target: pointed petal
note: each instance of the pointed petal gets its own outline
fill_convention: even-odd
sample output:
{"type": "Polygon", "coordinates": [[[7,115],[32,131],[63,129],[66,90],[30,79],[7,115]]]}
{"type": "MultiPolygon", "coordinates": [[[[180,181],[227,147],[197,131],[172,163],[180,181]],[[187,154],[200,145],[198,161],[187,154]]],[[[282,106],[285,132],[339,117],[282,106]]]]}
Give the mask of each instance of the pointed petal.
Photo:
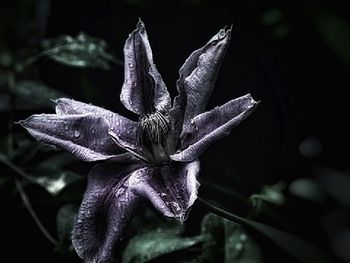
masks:
{"type": "Polygon", "coordinates": [[[206,45],[192,53],[181,68],[179,72],[180,77],[177,82],[177,87],[179,94],[174,101],[174,107],[180,107],[183,111],[184,124],[186,125],[193,117],[204,111],[216,81],[217,76],[229,42],[231,34],[231,29],[225,31],[225,29],[221,29],[217,34],[212,37],[206,45]]]}
{"type": "Polygon", "coordinates": [[[129,155],[118,155],[120,152],[120,148],[116,146],[108,134],[109,130],[109,124],[105,119],[91,114],[71,115],[39,114],[41,115],[33,115],[25,120],[19,122],[23,127],[27,129],[29,133],[39,141],[63,148],[71,153],[76,157],[85,161],[93,161],[110,159],[123,160],[129,155]]]}
{"type": "Polygon", "coordinates": [[[171,156],[171,159],[175,161],[188,162],[197,158],[208,148],[210,144],[229,134],[233,128],[237,126],[238,124],[252,113],[258,104],[249,94],[230,101],[225,104],[210,111],[201,114],[192,119],[189,124],[185,127],[183,132],[182,143],[184,147],[182,151],[171,156]]]}
{"type": "Polygon", "coordinates": [[[117,135],[119,140],[124,143],[134,148],[138,148],[137,135],[137,131],[138,123],[131,120],[111,111],[89,104],[66,98],[61,98],[56,100],[55,99],[56,107],[56,113],[60,115],[64,115],[85,114],[91,113],[97,116],[105,118],[109,123],[110,129],[113,133],[117,135]]]}
{"type": "Polygon", "coordinates": [[[93,168],[88,177],[88,185],[78,214],[76,220],[72,235],[73,245],[78,255],[86,262],[99,262],[104,263],[112,261],[113,251],[117,243],[122,237],[125,229],[132,218],[134,212],[141,203],[141,198],[136,195],[128,189],[127,182],[130,169],[120,170],[116,166],[103,164],[93,168]]]}
{"type": "Polygon", "coordinates": [[[137,171],[132,174],[129,180],[129,186],[133,192],[148,199],[152,203],[154,207],[167,217],[174,217],[181,221],[185,220],[189,211],[197,197],[197,192],[199,185],[197,178],[200,168],[200,164],[198,160],[184,164],[177,163],[172,165],[153,168],[149,167],[144,168],[137,171]]]}
{"type": "Polygon", "coordinates": [[[125,107],[131,111],[140,115],[153,112],[155,109],[161,111],[169,110],[171,102],[169,94],[165,85],[153,61],[152,52],[144,25],[142,21],[139,21],[135,30],[131,33],[126,41],[124,48],[125,79],[120,97],[125,107]]]}

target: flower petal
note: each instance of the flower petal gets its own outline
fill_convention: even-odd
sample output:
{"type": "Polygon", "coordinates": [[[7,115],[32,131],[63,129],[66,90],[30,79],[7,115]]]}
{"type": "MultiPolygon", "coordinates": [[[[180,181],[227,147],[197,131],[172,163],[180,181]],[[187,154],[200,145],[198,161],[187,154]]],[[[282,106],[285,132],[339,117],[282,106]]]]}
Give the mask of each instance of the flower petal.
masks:
{"type": "Polygon", "coordinates": [[[176,161],[187,162],[191,161],[197,158],[208,148],[210,144],[229,134],[233,128],[252,113],[258,104],[249,94],[246,95],[232,100],[219,107],[217,107],[210,111],[201,114],[192,119],[183,132],[182,137],[182,143],[184,150],[171,156],[171,159],[176,161]]]}
{"type": "Polygon", "coordinates": [[[231,33],[231,29],[225,31],[225,29],[221,29],[217,34],[212,37],[206,45],[192,53],[181,68],[179,72],[180,77],[177,82],[177,87],[179,94],[174,101],[174,107],[179,107],[183,109],[184,126],[195,116],[204,111],[212,91],[230,39],[231,33]]]}
{"type": "Polygon", "coordinates": [[[57,146],[68,151],[78,158],[85,161],[93,161],[110,159],[121,160],[129,159],[131,154],[124,154],[118,155],[121,151],[121,149],[115,145],[108,133],[109,131],[109,124],[106,119],[91,114],[71,115],[39,114],[41,115],[33,115],[25,120],[19,122],[23,127],[27,129],[29,133],[39,141],[57,146]]]}
{"type": "Polygon", "coordinates": [[[125,72],[125,79],[120,97],[121,101],[127,109],[140,115],[150,113],[156,110],[161,111],[165,111],[169,110],[171,102],[168,91],[153,61],[152,52],[143,22],[140,20],[137,25],[137,28],[131,33],[126,41],[124,48],[125,72]]]}
{"type": "Polygon", "coordinates": [[[179,163],[168,166],[156,167],[152,168],[148,167],[138,170],[131,175],[129,181],[129,186],[133,192],[148,199],[153,205],[157,209],[164,215],[168,217],[174,217],[181,221],[185,220],[190,209],[197,197],[197,192],[199,185],[197,178],[200,168],[200,162],[197,160],[190,163],[182,164],[179,163]]]}
{"type": "Polygon", "coordinates": [[[97,165],[93,168],[88,177],[88,185],[78,214],[76,220],[72,235],[73,245],[78,255],[86,262],[99,262],[104,263],[112,261],[114,247],[121,238],[135,210],[142,202],[141,198],[136,195],[128,189],[127,182],[130,169],[119,170],[115,165],[97,165]]]}
{"type": "Polygon", "coordinates": [[[60,115],[64,115],[83,114],[91,113],[97,116],[105,118],[109,123],[110,129],[113,133],[117,135],[119,140],[120,141],[134,148],[138,148],[137,131],[138,123],[131,120],[111,111],[89,104],[66,98],[61,98],[56,100],[55,99],[56,107],[56,113],[60,115]]]}

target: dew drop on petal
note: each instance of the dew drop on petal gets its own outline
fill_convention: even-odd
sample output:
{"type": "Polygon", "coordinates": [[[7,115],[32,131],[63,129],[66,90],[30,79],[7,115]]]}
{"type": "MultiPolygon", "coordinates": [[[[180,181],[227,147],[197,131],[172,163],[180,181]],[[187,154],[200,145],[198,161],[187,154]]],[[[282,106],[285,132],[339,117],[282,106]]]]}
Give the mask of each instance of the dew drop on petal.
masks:
{"type": "Polygon", "coordinates": [[[80,134],[79,130],[75,130],[74,133],[74,137],[78,138],[80,135],[80,134]]]}
{"type": "Polygon", "coordinates": [[[96,130],[94,129],[92,129],[91,132],[92,134],[96,134],[96,130]]]}
{"type": "Polygon", "coordinates": [[[163,197],[167,196],[167,194],[162,192],[161,194],[160,192],[160,196],[163,197]]]}
{"type": "Polygon", "coordinates": [[[69,128],[67,124],[65,124],[64,127],[64,128],[67,132],[69,128]]]}

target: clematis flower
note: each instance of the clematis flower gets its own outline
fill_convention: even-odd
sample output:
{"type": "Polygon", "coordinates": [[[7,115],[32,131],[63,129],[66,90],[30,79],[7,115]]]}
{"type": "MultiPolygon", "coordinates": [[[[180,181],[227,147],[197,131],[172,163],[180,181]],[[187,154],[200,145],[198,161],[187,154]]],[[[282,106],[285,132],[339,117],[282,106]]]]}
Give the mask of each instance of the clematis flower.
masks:
{"type": "Polygon", "coordinates": [[[19,123],[33,136],[40,141],[65,149],[83,161],[108,161],[95,166],[88,176],[88,185],[78,214],[76,218],[72,239],[76,252],[86,262],[110,262],[113,255],[113,249],[121,238],[136,209],[145,201],[150,202],[162,215],[184,221],[197,196],[199,184],[197,180],[200,169],[199,156],[214,142],[229,134],[232,129],[253,112],[257,104],[249,94],[229,101],[223,105],[206,112],[204,111],[214,86],[216,78],[231,36],[231,29],[222,29],[202,47],[191,54],[180,69],[177,84],[178,95],[172,102],[167,89],[153,61],[152,52],[144,25],[140,20],[135,30],[129,35],[124,47],[125,63],[125,78],[120,97],[121,101],[127,109],[139,116],[138,121],[133,121],[103,108],[66,98],[56,100],[56,114],[46,114],[34,115],[19,123]],[[124,164],[116,166],[116,162],[124,164]]]}

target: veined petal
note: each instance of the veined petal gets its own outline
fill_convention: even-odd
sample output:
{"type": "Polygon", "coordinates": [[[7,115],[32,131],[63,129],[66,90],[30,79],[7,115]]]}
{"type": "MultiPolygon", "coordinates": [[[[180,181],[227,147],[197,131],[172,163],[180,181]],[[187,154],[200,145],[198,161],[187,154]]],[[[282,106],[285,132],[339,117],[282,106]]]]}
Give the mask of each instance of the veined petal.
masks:
{"type": "Polygon", "coordinates": [[[109,126],[111,131],[118,136],[119,141],[123,142],[123,143],[138,149],[137,134],[137,130],[138,124],[135,122],[118,114],[103,108],[77,101],[72,99],[64,98],[59,99],[55,100],[56,106],[56,113],[60,115],[88,114],[89,113],[96,115],[96,116],[105,118],[109,122],[109,126]]]}
{"type": "Polygon", "coordinates": [[[75,224],[72,237],[73,245],[78,255],[86,262],[93,262],[106,263],[112,261],[113,251],[118,242],[122,237],[124,232],[136,209],[142,202],[141,198],[129,190],[127,181],[130,173],[134,168],[128,167],[122,170],[113,165],[105,165],[94,166],[88,177],[88,184],[75,224]]]}
{"type": "Polygon", "coordinates": [[[219,107],[217,107],[210,111],[201,114],[192,119],[186,127],[186,130],[183,130],[182,139],[183,150],[171,156],[172,160],[183,162],[188,162],[197,158],[208,148],[210,144],[229,134],[233,128],[252,113],[258,104],[249,94],[246,95],[232,100],[219,107]]]}
{"type": "Polygon", "coordinates": [[[121,149],[115,145],[108,133],[109,131],[109,124],[107,120],[101,117],[98,117],[92,114],[71,115],[41,114],[39,115],[33,115],[25,120],[19,122],[33,137],[42,142],[57,146],[68,151],[78,158],[85,161],[93,161],[110,159],[119,160],[117,159],[124,160],[130,158],[129,154],[118,155],[121,153],[121,149]]]}
{"type": "Polygon", "coordinates": [[[179,107],[183,109],[183,117],[184,125],[187,125],[190,120],[195,116],[204,111],[216,81],[217,76],[229,42],[231,34],[231,29],[225,31],[225,29],[221,29],[217,34],[212,37],[206,45],[192,53],[181,68],[179,72],[180,77],[177,82],[177,87],[179,94],[174,101],[174,107],[179,107]]]}
{"type": "Polygon", "coordinates": [[[149,200],[157,210],[167,217],[174,217],[181,221],[185,220],[189,211],[197,197],[197,192],[199,185],[197,178],[200,168],[200,164],[198,160],[184,164],[179,163],[167,166],[157,167],[146,167],[136,171],[130,176],[129,182],[129,186],[132,192],[149,200]]]}
{"type": "Polygon", "coordinates": [[[144,25],[142,21],[139,21],[135,30],[131,33],[126,41],[124,48],[125,79],[120,96],[121,101],[128,110],[141,115],[154,112],[154,110],[163,111],[168,111],[171,103],[170,97],[167,89],[153,61],[152,52],[144,25]]]}

